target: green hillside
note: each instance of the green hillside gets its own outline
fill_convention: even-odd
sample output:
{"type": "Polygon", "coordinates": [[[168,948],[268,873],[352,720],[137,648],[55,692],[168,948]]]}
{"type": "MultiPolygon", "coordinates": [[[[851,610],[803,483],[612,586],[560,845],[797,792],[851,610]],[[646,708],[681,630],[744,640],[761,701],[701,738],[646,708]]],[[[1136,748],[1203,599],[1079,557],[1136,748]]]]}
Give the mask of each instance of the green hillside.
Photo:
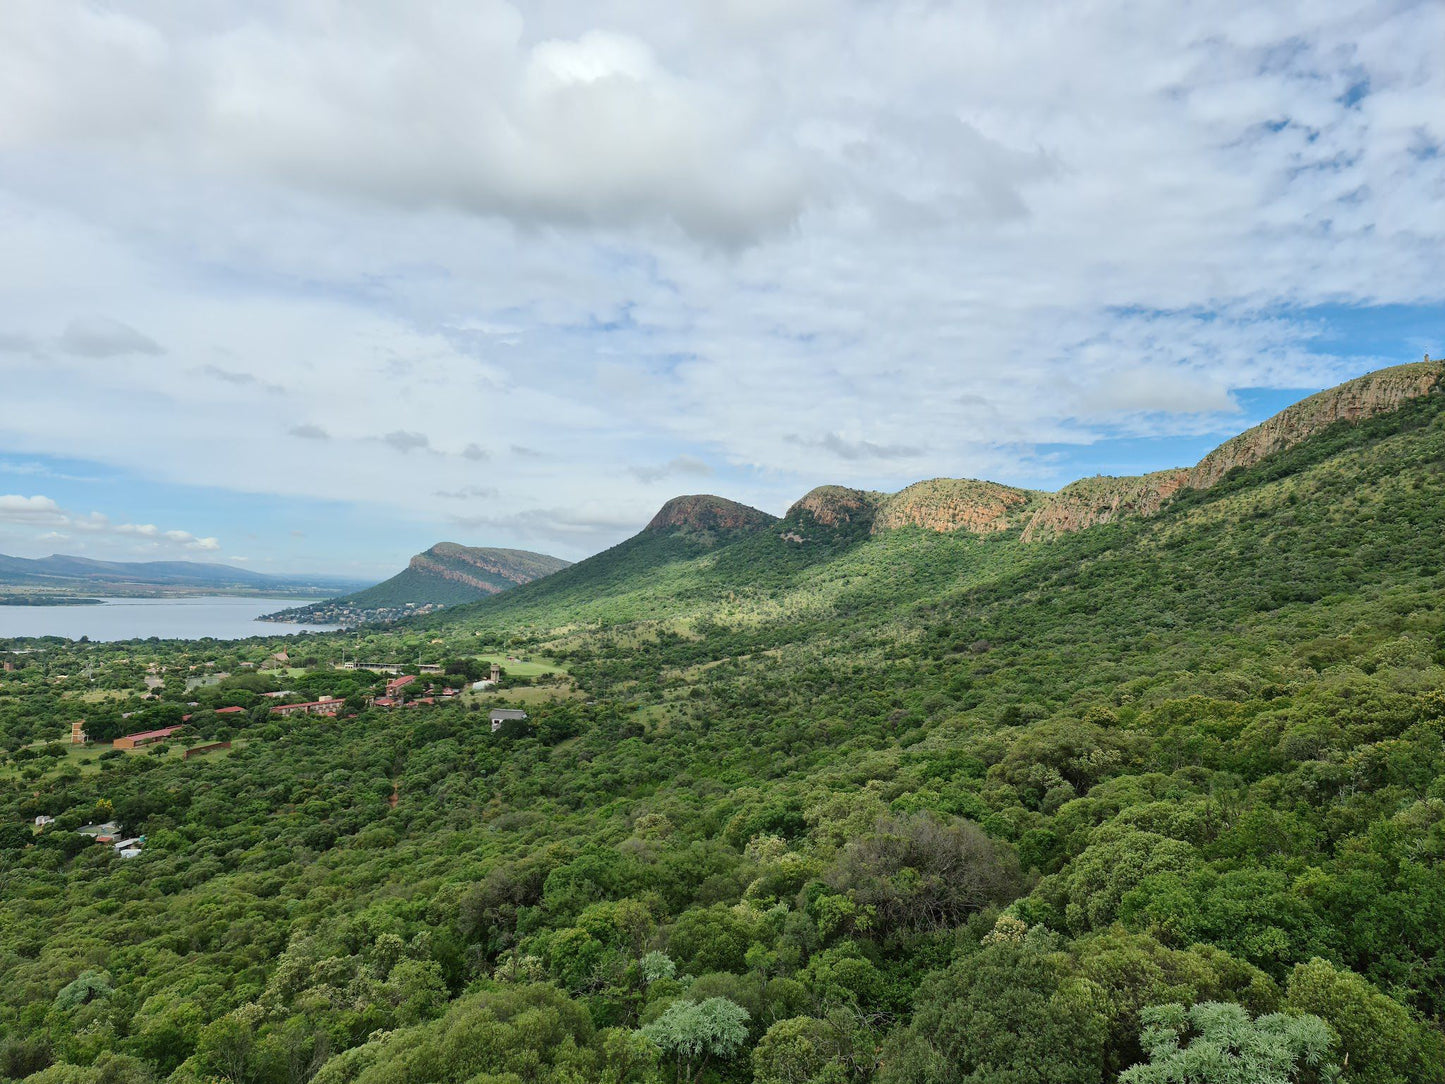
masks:
{"type": "MultiPolygon", "coordinates": [[[[1,787],[0,1077],[41,1081],[616,1082],[1107,1084],[1176,1079],[1436,1084],[1445,1070],[1445,395],[1421,394],[1369,410],[1330,413],[1249,455],[1230,444],[1233,466],[1120,511],[1089,486],[1090,524],[1066,508],[1028,542],[1026,520],[1048,495],[985,493],[1003,508],[983,531],[878,524],[889,497],[832,487],[808,495],[779,522],[691,504],[608,552],[506,593],[362,635],[305,637],[315,669],[287,680],[320,694],[343,651],[460,666],[481,656],[555,660],[571,678],[529,688],[528,723],[494,735],[480,711],[511,696],[330,720],[273,721],[264,702],[236,721],[198,722],[249,739],[220,760],[124,755],[78,773],[22,757],[1,787]],[[148,841],[141,857],[120,861],[72,833],[104,803],[148,841]],[[1196,1076],[1174,1077],[1143,1064],[1193,1040],[1196,1076]],[[31,819],[58,816],[30,847],[31,819]]],[[[67,645],[0,677],[0,743],[12,751],[73,713],[80,665],[127,674],[138,645],[67,645]]],[[[168,662],[233,668],[276,643],[166,649],[168,662]]],[[[969,486],[931,487],[915,519],[927,523],[969,486]]],[[[255,678],[232,677],[204,693],[218,705],[255,678]]]]}
{"type": "Polygon", "coordinates": [[[395,619],[480,599],[548,575],[569,566],[570,562],[530,551],[462,546],[454,543],[440,543],[413,558],[406,569],[378,585],[345,596],[268,615],[264,620],[318,624],[354,624],[395,619]]]}

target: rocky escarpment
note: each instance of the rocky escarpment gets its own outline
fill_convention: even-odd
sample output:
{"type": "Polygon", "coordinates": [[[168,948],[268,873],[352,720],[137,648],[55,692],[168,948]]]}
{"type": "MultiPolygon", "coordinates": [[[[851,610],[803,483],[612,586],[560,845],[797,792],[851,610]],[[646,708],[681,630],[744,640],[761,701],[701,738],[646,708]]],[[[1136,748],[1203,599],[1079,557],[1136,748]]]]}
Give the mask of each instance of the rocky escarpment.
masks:
{"type": "Polygon", "coordinates": [[[1233,438],[1207,455],[1189,473],[1188,485],[1192,488],[1209,488],[1235,467],[1250,467],[1271,454],[1287,449],[1336,422],[1355,422],[1396,410],[1407,401],[1439,390],[1445,369],[1438,362],[1425,362],[1379,370],[1300,401],[1253,428],[1233,438]]]}
{"type": "Polygon", "coordinates": [[[408,566],[411,570],[475,588],[485,593],[497,593],[511,585],[519,585],[566,567],[568,562],[528,551],[469,547],[443,542],[410,559],[408,566]]]}
{"type": "Polygon", "coordinates": [[[703,494],[679,496],[668,501],[646,526],[645,530],[654,532],[678,530],[697,532],[741,532],[761,529],[776,522],[777,518],[761,510],[716,496],[703,494]]]}
{"type": "Polygon", "coordinates": [[[873,532],[912,526],[943,533],[961,530],[980,534],[992,533],[1018,526],[1038,500],[1040,494],[987,481],[941,478],[917,483],[887,497],[878,508],[872,528],[873,532]]]}
{"type": "Polygon", "coordinates": [[[1148,516],[1158,511],[1169,497],[1183,489],[1208,489],[1235,468],[1254,466],[1270,455],[1286,450],[1339,421],[1353,423],[1398,409],[1409,400],[1440,391],[1445,370],[1440,363],[1429,361],[1379,370],[1304,399],[1214,449],[1195,466],[1134,477],[1097,477],[1072,483],[1046,499],[1029,520],[1022,537],[1026,541],[1041,539],[1129,516],[1148,516]]]}
{"type": "Polygon", "coordinates": [[[1022,536],[1025,542],[1079,530],[1128,516],[1148,516],[1158,511],[1166,500],[1186,484],[1189,471],[1180,469],[1155,472],[1147,475],[1118,477],[1098,476],[1074,482],[1048,497],[1029,519],[1022,536]]]}
{"type": "Polygon", "coordinates": [[[278,620],[309,624],[333,624],[351,626],[372,622],[393,620],[477,600],[541,578],[568,567],[570,562],[539,553],[512,549],[468,547],[443,541],[411,559],[405,569],[384,582],[353,594],[269,615],[262,620],[278,620]]]}

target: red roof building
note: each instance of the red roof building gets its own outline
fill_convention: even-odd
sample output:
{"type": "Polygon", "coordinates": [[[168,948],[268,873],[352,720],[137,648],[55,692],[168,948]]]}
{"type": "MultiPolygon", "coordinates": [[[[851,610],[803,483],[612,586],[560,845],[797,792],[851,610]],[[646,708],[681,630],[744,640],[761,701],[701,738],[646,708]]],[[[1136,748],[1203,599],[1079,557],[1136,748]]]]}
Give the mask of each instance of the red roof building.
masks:
{"type": "Polygon", "coordinates": [[[112,745],[115,749],[131,749],[165,740],[183,728],[180,724],[170,727],[124,736],[113,740],[112,745]]]}
{"type": "Polygon", "coordinates": [[[394,697],[406,686],[416,681],[416,677],[412,675],[408,675],[393,679],[386,684],[385,692],[388,697],[394,697]]]}

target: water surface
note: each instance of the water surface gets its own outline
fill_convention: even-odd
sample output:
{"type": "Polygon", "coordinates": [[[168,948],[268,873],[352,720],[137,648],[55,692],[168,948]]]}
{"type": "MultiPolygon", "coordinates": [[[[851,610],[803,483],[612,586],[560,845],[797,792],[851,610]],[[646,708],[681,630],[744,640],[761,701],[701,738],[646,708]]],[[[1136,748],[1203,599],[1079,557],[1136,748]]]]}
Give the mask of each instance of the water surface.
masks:
{"type": "Polygon", "coordinates": [[[314,626],[256,621],[257,616],[319,600],[314,599],[207,596],[172,598],[100,598],[101,605],[23,606],[0,606],[0,637],[60,636],[75,639],[86,636],[94,642],[156,637],[168,639],[239,639],[248,637],[281,635],[305,631],[327,631],[339,626],[314,626]]]}

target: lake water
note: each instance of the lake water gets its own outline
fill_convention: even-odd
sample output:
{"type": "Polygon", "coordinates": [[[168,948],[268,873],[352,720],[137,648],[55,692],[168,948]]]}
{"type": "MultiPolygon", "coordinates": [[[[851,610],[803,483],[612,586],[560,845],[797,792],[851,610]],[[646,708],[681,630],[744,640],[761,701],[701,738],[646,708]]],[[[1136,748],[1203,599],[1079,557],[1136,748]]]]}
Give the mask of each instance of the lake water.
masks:
{"type": "Polygon", "coordinates": [[[93,642],[157,637],[171,639],[238,639],[255,636],[274,636],[306,631],[326,631],[337,626],[311,626],[255,621],[258,616],[318,600],[214,596],[167,598],[106,598],[101,597],[102,605],[62,606],[0,606],[0,637],[60,636],[76,639],[87,635],[93,642]]]}

